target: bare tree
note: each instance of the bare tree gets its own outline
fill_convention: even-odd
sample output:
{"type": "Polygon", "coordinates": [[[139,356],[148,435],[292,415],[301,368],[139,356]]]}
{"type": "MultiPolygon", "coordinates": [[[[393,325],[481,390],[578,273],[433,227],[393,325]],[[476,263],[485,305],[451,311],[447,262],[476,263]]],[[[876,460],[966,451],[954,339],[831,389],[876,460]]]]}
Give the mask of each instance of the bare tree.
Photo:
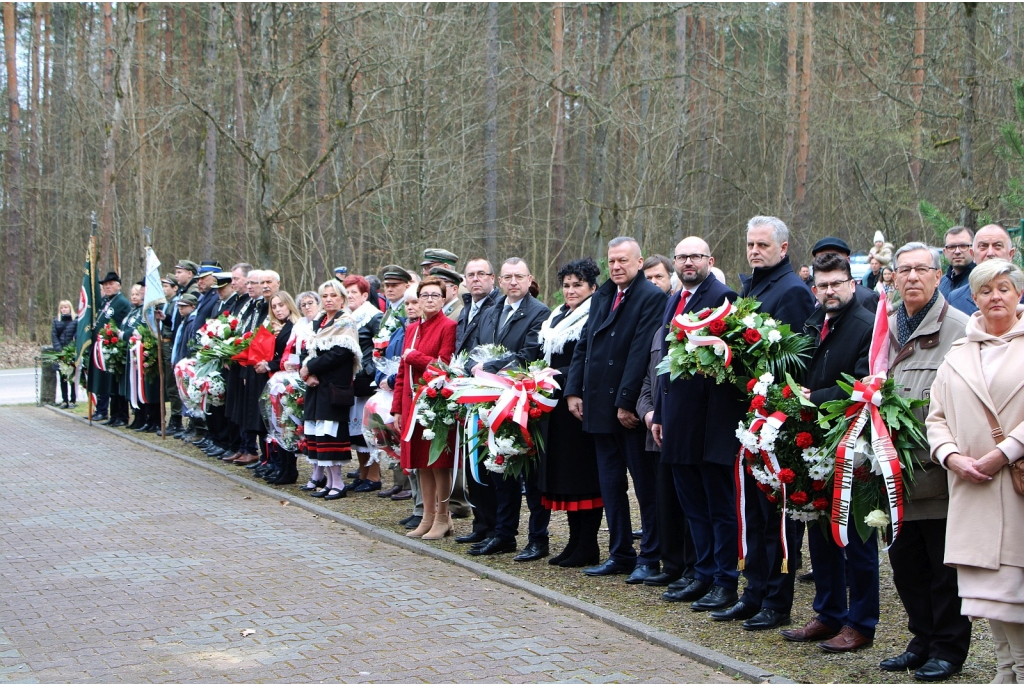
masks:
{"type": "Polygon", "coordinates": [[[7,335],[14,336],[18,330],[18,304],[20,297],[21,261],[21,246],[23,226],[21,141],[19,93],[16,54],[17,15],[15,3],[3,3],[3,14],[9,119],[7,149],[5,153],[8,227],[7,232],[7,292],[5,296],[4,330],[7,335]]]}
{"type": "Polygon", "coordinates": [[[492,260],[497,258],[497,134],[499,32],[499,2],[489,2],[486,9],[487,19],[486,50],[487,72],[485,84],[484,163],[484,246],[487,257],[492,260]]]}

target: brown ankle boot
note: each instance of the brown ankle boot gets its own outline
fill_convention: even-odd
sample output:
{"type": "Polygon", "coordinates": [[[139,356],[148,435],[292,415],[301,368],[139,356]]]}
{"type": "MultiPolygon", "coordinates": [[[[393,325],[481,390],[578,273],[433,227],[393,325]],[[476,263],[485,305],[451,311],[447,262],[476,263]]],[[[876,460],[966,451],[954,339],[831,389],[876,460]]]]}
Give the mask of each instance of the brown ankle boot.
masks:
{"type": "Polygon", "coordinates": [[[412,538],[421,538],[432,529],[435,518],[435,512],[424,512],[421,522],[417,528],[407,533],[406,536],[412,538]]]}

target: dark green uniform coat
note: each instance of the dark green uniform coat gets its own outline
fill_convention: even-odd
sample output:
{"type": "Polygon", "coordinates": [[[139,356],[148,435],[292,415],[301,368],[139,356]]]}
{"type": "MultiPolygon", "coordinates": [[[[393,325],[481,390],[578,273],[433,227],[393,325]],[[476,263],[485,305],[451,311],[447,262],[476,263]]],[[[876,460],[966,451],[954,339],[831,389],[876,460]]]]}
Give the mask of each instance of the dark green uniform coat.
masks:
{"type": "MultiPolygon", "coordinates": [[[[123,294],[118,293],[103,304],[94,323],[91,337],[92,341],[92,349],[95,349],[98,332],[109,323],[114,323],[119,329],[132,306],[129,301],[123,294]]],[[[105,395],[118,394],[118,385],[116,376],[112,373],[104,372],[94,368],[92,362],[92,358],[90,354],[90,362],[88,386],[89,391],[98,395],[105,395]]]]}

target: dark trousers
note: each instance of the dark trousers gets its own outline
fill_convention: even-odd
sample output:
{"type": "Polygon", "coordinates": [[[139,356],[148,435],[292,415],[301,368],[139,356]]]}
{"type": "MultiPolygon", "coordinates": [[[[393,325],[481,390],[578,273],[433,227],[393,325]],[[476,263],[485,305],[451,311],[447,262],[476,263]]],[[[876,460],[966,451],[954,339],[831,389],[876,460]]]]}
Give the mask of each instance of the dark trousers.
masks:
{"type": "Polygon", "coordinates": [[[59,379],[62,400],[65,404],[69,402],[74,403],[76,402],[76,398],[77,390],[75,381],[69,381],[62,376],[59,379]],[[70,393],[70,400],[69,397],[69,391],[70,393]]]}
{"type": "Polygon", "coordinates": [[[127,422],[129,417],[129,404],[126,398],[119,395],[109,395],[110,401],[109,409],[111,418],[119,418],[127,422]]]}
{"type": "Polygon", "coordinates": [[[105,415],[109,414],[108,413],[110,397],[109,395],[95,395],[96,398],[94,408],[95,412],[105,415]]]}
{"type": "Polygon", "coordinates": [[[243,430],[241,432],[241,442],[240,451],[249,454],[255,455],[259,454],[259,436],[255,431],[243,430]]]}
{"type": "Polygon", "coordinates": [[[688,518],[682,507],[674,485],[671,464],[660,463],[660,453],[649,451],[648,456],[659,460],[656,490],[659,551],[664,572],[673,576],[694,577],[697,557],[688,518]]]}
{"type": "Polygon", "coordinates": [[[767,500],[765,493],[758,489],[753,478],[745,473],[746,525],[747,558],[743,574],[748,583],[741,598],[744,602],[786,614],[791,613],[796,572],[801,560],[801,549],[804,524],[790,520],[785,521],[789,554],[788,573],[781,573],[783,551],[780,536],[781,515],[776,506],[767,500]]]}
{"type": "Polygon", "coordinates": [[[739,573],[737,566],[738,556],[737,538],[738,530],[735,504],[736,498],[731,467],[715,464],[672,465],[671,471],[676,491],[688,519],[696,553],[695,576],[697,580],[731,590],[737,589],[739,573]]]}
{"type": "Polygon", "coordinates": [[[823,532],[821,523],[812,523],[807,530],[809,552],[814,573],[815,591],[813,606],[821,622],[837,632],[844,626],[850,626],[863,636],[873,639],[879,616],[879,584],[877,536],[873,533],[867,542],[863,541],[856,530],[850,530],[848,545],[844,548],[839,547],[832,538],[830,532],[823,532]],[[847,601],[847,583],[849,592],[849,601],[847,601]]]}
{"type": "Polygon", "coordinates": [[[497,517],[497,506],[496,489],[489,478],[490,473],[480,465],[479,470],[480,479],[484,482],[478,483],[471,473],[466,474],[468,500],[473,508],[473,531],[483,533],[489,537],[495,532],[497,517]]]}
{"type": "Polygon", "coordinates": [[[221,406],[212,407],[207,417],[208,433],[209,437],[217,446],[226,447],[230,441],[230,425],[225,416],[225,408],[222,404],[221,406]]]}
{"type": "MultiPolygon", "coordinates": [[[[502,474],[489,472],[496,499],[496,523],[494,533],[496,537],[507,540],[515,539],[519,527],[522,497],[522,487],[520,478],[507,478],[502,474]]],[[[541,505],[541,494],[537,487],[537,471],[535,467],[525,478],[526,499],[530,513],[528,527],[529,541],[547,545],[549,536],[548,527],[551,511],[541,505]]]]}
{"type": "Polygon", "coordinates": [[[594,434],[600,488],[609,530],[609,554],[612,561],[625,565],[658,565],[660,559],[658,551],[657,508],[656,494],[657,462],[647,457],[644,431],[629,431],[618,428],[613,434],[594,434]],[[638,556],[633,546],[632,527],[628,494],[627,470],[632,479],[639,506],[643,535],[638,556]]]}
{"type": "Polygon", "coordinates": [[[923,657],[940,659],[959,665],[965,661],[970,646],[971,634],[971,621],[961,614],[961,601],[959,596],[956,570],[943,564],[945,545],[946,519],[908,520],[902,523],[899,535],[889,550],[889,557],[893,572],[893,580],[908,617],[908,627],[913,636],[906,650],[923,657]]]}

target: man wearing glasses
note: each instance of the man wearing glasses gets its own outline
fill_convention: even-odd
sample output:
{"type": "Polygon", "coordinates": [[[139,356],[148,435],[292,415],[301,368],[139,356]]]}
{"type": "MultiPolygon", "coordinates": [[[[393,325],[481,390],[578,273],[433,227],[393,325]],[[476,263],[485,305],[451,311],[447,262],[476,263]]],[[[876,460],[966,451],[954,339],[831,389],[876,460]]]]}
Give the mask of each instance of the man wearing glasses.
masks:
{"type": "Polygon", "coordinates": [[[957,289],[967,284],[969,276],[975,267],[974,256],[971,248],[974,235],[972,230],[963,226],[954,226],[946,232],[944,240],[944,256],[950,265],[940,281],[939,290],[943,296],[948,299],[952,291],[957,289]]]}
{"type": "MultiPolygon", "coordinates": [[[[998,224],[990,224],[980,228],[975,235],[971,250],[975,262],[979,263],[989,259],[1000,259],[1012,262],[1015,251],[1011,238],[1005,228],[998,224]]],[[[969,315],[979,310],[971,293],[969,282],[950,292],[947,298],[950,305],[969,315]]]]}
{"type": "MultiPolygon", "coordinates": [[[[946,471],[931,459],[926,446],[915,454],[918,464],[910,477],[905,477],[904,518],[899,535],[889,550],[894,585],[909,617],[908,625],[913,637],[902,654],[884,660],[879,664],[882,670],[894,672],[914,670],[917,680],[941,681],[959,671],[967,655],[971,640],[971,622],[962,615],[955,568],[943,564],[944,558],[948,496],[946,471]]],[[[889,317],[890,341],[889,350],[890,376],[902,387],[904,397],[927,400],[938,368],[954,341],[964,336],[968,316],[950,305],[938,290],[941,270],[938,254],[922,242],[907,243],[895,252],[894,259],[896,285],[903,302],[889,317]]],[[[922,423],[928,412],[927,405],[915,411],[922,423]]]]}
{"type": "MultiPolygon", "coordinates": [[[[850,254],[850,248],[846,242],[836,237],[826,237],[818,241],[812,249],[812,257],[816,258],[827,253],[834,253],[839,255],[849,262],[850,254]]],[[[874,290],[854,281],[854,301],[873,314],[877,308],[879,293],[874,290]]],[[[813,288],[813,275],[809,283],[813,288]]]]}

